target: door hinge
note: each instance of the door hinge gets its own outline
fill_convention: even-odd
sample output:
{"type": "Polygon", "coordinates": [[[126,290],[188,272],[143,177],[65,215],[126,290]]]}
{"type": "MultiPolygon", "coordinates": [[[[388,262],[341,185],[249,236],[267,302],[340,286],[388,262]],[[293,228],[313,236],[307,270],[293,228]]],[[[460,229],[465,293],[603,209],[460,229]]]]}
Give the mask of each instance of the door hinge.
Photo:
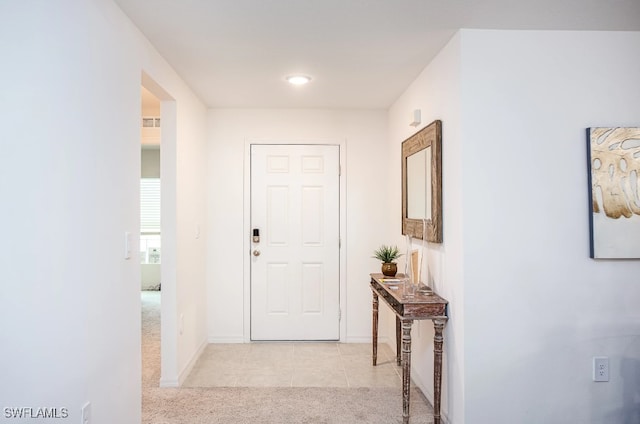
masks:
{"type": "Polygon", "coordinates": [[[341,176],[341,165],[339,165],[338,175],[341,176]]]}
{"type": "Polygon", "coordinates": [[[339,248],[341,248],[342,242],[341,243],[341,238],[339,238],[339,248]]]}
{"type": "Polygon", "coordinates": [[[339,308],[338,315],[338,320],[341,321],[341,315],[342,317],[341,308],[339,308]]]}

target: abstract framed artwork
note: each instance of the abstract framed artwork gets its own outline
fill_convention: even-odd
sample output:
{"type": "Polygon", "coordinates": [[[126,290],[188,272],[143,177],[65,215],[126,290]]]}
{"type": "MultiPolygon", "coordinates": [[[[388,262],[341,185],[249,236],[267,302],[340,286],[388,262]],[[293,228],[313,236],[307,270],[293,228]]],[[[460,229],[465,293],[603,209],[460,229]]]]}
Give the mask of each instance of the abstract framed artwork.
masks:
{"type": "Polygon", "coordinates": [[[587,142],[590,216],[590,258],[606,258],[625,259],[640,258],[640,127],[593,127],[587,129],[587,142]]]}

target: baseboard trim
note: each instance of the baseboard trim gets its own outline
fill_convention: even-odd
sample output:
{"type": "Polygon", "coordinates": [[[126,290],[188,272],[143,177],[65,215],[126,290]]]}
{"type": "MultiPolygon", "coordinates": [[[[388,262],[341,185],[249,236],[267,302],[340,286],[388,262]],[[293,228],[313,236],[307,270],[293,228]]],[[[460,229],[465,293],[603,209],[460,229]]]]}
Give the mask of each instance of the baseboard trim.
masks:
{"type": "Polygon", "coordinates": [[[179,387],[179,381],[175,379],[160,379],[159,386],[163,388],[172,388],[179,387]]]}
{"type": "MultiPolygon", "coordinates": [[[[413,382],[420,390],[426,398],[429,403],[433,406],[434,402],[433,393],[433,380],[428,384],[423,380],[419,373],[415,371],[412,366],[411,378],[413,382]]],[[[442,424],[450,424],[448,417],[441,409],[441,418],[442,424]]]]}
{"type": "Polygon", "coordinates": [[[191,372],[197,361],[203,352],[207,345],[207,341],[205,339],[188,362],[178,376],[178,386],[182,386],[188,376],[191,372]]]}
{"type": "Polygon", "coordinates": [[[372,340],[371,336],[356,336],[352,337],[347,337],[345,341],[345,343],[365,343],[369,344],[373,341],[372,340]]]}
{"type": "MultiPolygon", "coordinates": [[[[211,344],[234,344],[249,343],[242,337],[230,337],[208,336],[207,342],[211,344]]],[[[348,337],[344,343],[372,343],[372,340],[370,336],[358,336],[354,337],[348,337]]],[[[383,336],[378,338],[378,344],[390,344],[391,338],[383,336]]],[[[395,350],[395,346],[393,349],[395,350]]]]}
{"type": "Polygon", "coordinates": [[[240,336],[236,337],[228,336],[230,337],[209,336],[207,341],[211,344],[232,344],[245,343],[244,337],[240,336]]]}
{"type": "Polygon", "coordinates": [[[395,352],[395,340],[392,342],[394,343],[392,346],[391,341],[391,339],[390,338],[386,336],[381,336],[383,337],[378,337],[378,344],[386,344],[390,345],[393,349],[395,352]]]}

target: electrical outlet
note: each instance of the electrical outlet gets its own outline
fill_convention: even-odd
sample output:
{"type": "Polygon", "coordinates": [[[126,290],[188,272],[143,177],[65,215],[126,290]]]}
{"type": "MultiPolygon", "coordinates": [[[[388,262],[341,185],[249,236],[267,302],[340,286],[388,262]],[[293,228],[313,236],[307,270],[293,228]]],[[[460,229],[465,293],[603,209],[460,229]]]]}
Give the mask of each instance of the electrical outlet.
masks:
{"type": "Polygon", "coordinates": [[[81,424],[91,424],[91,406],[90,402],[87,402],[82,408],[82,412],[81,417],[82,419],[81,424]]]}
{"type": "Polygon", "coordinates": [[[598,382],[605,382],[609,381],[609,357],[593,357],[593,381],[598,382]]]}

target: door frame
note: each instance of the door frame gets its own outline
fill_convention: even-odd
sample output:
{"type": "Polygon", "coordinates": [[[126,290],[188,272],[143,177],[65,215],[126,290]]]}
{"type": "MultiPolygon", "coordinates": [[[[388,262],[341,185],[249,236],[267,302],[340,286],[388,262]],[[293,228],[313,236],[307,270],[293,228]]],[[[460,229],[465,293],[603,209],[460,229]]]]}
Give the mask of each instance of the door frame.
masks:
{"type": "MultiPolygon", "coordinates": [[[[143,69],[141,77],[141,84],[160,100],[160,107],[161,129],[160,135],[161,203],[161,240],[162,251],[161,268],[162,297],[160,314],[161,318],[160,332],[161,336],[160,357],[161,374],[159,383],[160,387],[178,387],[181,383],[181,376],[178,367],[178,335],[177,290],[178,285],[177,276],[177,223],[176,219],[177,203],[176,197],[177,135],[177,105],[175,99],[143,69]]],[[[139,246],[139,230],[137,236],[138,242],[134,245],[139,246]]]]}
{"type": "Polygon", "coordinates": [[[339,160],[341,172],[339,178],[339,235],[340,239],[339,258],[340,263],[339,276],[339,306],[341,312],[339,326],[339,342],[346,342],[347,315],[346,282],[346,248],[347,244],[346,233],[346,140],[332,139],[293,140],[281,139],[272,140],[258,139],[245,139],[244,147],[243,216],[243,339],[244,343],[251,343],[251,213],[251,145],[263,145],[267,144],[278,145],[331,145],[339,147],[339,160]]]}

